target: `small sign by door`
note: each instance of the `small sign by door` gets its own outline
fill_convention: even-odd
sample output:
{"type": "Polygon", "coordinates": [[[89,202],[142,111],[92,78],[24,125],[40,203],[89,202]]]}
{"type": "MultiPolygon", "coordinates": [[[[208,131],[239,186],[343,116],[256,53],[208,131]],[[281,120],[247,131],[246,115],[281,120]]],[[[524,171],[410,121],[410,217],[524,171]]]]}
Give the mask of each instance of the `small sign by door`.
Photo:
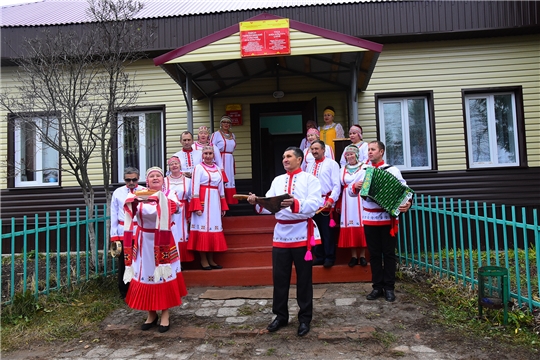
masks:
{"type": "Polygon", "coordinates": [[[231,118],[232,124],[233,126],[237,125],[241,125],[243,124],[242,115],[242,108],[241,104],[228,104],[230,105],[226,105],[226,114],[231,118]]]}

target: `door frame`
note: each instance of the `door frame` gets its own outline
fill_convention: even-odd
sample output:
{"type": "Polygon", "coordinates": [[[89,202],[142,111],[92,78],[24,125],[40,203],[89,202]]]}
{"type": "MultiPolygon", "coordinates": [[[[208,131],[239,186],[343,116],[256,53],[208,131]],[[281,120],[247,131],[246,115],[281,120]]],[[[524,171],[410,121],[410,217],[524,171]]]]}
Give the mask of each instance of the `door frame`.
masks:
{"type": "Polygon", "coordinates": [[[261,156],[262,152],[261,142],[260,119],[261,114],[279,114],[302,113],[302,129],[305,129],[305,125],[308,120],[314,120],[317,124],[317,103],[316,98],[306,101],[281,102],[250,104],[251,137],[252,178],[252,186],[255,194],[265,194],[268,189],[263,189],[263,182],[262,175],[263,173],[261,156]]]}

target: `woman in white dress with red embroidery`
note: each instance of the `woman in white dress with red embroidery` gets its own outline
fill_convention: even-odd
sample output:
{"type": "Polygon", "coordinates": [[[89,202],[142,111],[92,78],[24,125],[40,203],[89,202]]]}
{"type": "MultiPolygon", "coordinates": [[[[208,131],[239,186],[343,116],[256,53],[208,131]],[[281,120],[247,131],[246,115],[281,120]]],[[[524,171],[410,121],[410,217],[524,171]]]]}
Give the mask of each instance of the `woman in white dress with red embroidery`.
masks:
{"type": "MultiPolygon", "coordinates": [[[[360,125],[355,124],[350,127],[349,133],[349,137],[351,141],[351,145],[358,147],[359,151],[358,161],[364,163],[368,163],[368,144],[363,141],[363,131],[360,125]]],[[[345,152],[343,152],[340,161],[340,166],[342,167],[346,165],[347,161],[345,158],[345,152]]]]}
{"type": "Polygon", "coordinates": [[[201,266],[204,270],[221,269],[222,267],[214,262],[213,257],[213,252],[222,252],[227,250],[227,246],[224,235],[222,225],[222,218],[228,208],[225,198],[223,181],[221,171],[214,162],[214,150],[212,146],[204,146],[202,154],[203,158],[203,162],[195,167],[192,176],[192,186],[191,188],[192,198],[190,202],[191,220],[190,240],[188,244],[188,249],[200,252],[201,266]]]}
{"type": "MultiPolygon", "coordinates": [[[[320,135],[319,131],[315,128],[310,128],[307,132],[308,145],[304,151],[304,159],[301,166],[302,170],[305,171],[311,163],[315,162],[315,159],[312,154],[310,148],[311,144],[315,141],[320,139],[320,135]]],[[[329,158],[333,160],[336,158],[332,149],[329,145],[325,144],[325,155],[324,153],[325,158],[329,158]]]]}
{"type": "Polygon", "coordinates": [[[352,267],[359,263],[363,266],[367,266],[367,261],[365,257],[365,250],[367,246],[363,226],[361,214],[362,214],[362,200],[360,196],[353,197],[349,192],[349,187],[360,179],[362,171],[361,170],[363,163],[358,160],[359,148],[353,145],[350,145],[345,148],[344,152],[347,163],[341,170],[341,178],[342,190],[340,212],[341,212],[340,231],[338,242],[338,248],[351,248],[351,259],[348,265],[352,267]]]}
{"type": "Polygon", "coordinates": [[[146,172],[147,187],[157,192],[143,196],[139,193],[129,194],[125,202],[124,247],[126,269],[124,276],[124,281],[131,281],[125,302],[133,309],[148,311],[146,322],[141,326],[141,330],[146,331],[157,325],[158,321],[157,311],[162,311],[159,332],[165,332],[169,330],[169,308],[180,305],[182,296],[188,295],[181,271],[181,268],[175,241],[171,231],[171,215],[179,210],[179,203],[174,190],[164,190],[164,173],[159,167],[152,167],[146,172]],[[136,215],[138,225],[136,233],[133,232],[134,226],[133,219],[136,215]]]}
{"type": "Polygon", "coordinates": [[[209,145],[214,147],[214,161],[219,168],[223,169],[223,165],[222,158],[220,153],[219,148],[210,141],[210,132],[206,126],[200,126],[198,130],[198,135],[197,133],[198,138],[196,142],[194,142],[192,146],[193,150],[201,151],[202,153],[202,148],[209,145]]]}
{"type": "Polygon", "coordinates": [[[224,188],[227,204],[237,204],[239,201],[232,196],[236,194],[235,181],[235,162],[233,154],[236,147],[235,135],[230,130],[232,122],[231,117],[224,115],[220,121],[220,129],[212,134],[210,142],[218,148],[221,155],[222,167],[225,173],[226,180],[224,183],[224,188]]]}
{"type": "Polygon", "coordinates": [[[171,189],[175,191],[180,204],[180,208],[179,213],[172,214],[172,223],[171,230],[176,241],[181,262],[189,262],[194,260],[194,253],[188,250],[189,230],[190,213],[189,212],[189,200],[191,196],[191,180],[183,175],[180,163],[180,159],[176,156],[172,156],[168,162],[170,174],[165,178],[164,185],[164,189],[171,189]]]}

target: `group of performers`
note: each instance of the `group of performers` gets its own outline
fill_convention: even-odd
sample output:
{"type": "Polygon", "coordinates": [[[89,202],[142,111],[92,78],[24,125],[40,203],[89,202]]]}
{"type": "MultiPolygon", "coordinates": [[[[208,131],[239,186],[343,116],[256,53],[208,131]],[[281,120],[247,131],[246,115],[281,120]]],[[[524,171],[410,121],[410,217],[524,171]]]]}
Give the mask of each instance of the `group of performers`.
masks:
{"type": "Polygon", "coordinates": [[[149,312],[140,329],[147,330],[158,325],[158,311],[162,311],[158,331],[167,332],[170,326],[168,309],[181,304],[181,297],[187,294],[181,270],[181,262],[194,261],[193,251],[199,252],[202,270],[222,269],[213,259],[214,252],[226,251],[227,247],[222,226],[222,218],[228,209],[228,203],[238,203],[232,196],[236,193],[234,181],[234,161],[233,152],[236,146],[234,134],[230,131],[231,119],[224,115],[220,122],[220,128],[211,138],[207,127],[201,126],[198,130],[198,141],[193,144],[193,136],[189,131],[181,134],[182,149],[168,160],[169,176],[159,167],[150,167],[146,173],[146,187],[138,186],[139,170],[134,168],[127,168],[124,173],[125,185],[114,191],[111,203],[111,241],[116,249],[120,249],[118,279],[120,293],[130,307],[149,312]]]}
{"type": "MultiPolygon", "coordinates": [[[[330,106],[324,110],[325,125],[317,128],[314,122],[308,122],[306,138],[301,145],[304,149],[290,147],[284,152],[283,163],[286,173],[275,178],[266,196],[270,197],[288,193],[290,197],[281,203],[282,209],[276,213],[277,222],[273,239],[274,320],[268,327],[268,331],[275,331],[288,323],[288,296],[292,263],[297,271],[297,299],[300,307],[298,336],[308,334],[312,313],[312,265],[322,265],[327,269],[335,264],[335,228],[334,213],[339,213],[340,225],[337,247],[351,249],[350,267],[357,265],[368,266],[365,251],[369,250],[373,277],[373,291],[366,298],[372,300],[384,296],[387,301],[394,301],[396,226],[397,221],[374,202],[358,197],[366,167],[371,166],[387,170],[405,184],[399,169],[383,164],[384,144],[378,141],[367,144],[362,139],[362,128],[355,124],[348,130],[352,144],[346,147],[340,160],[340,167],[334,157],[334,139],[343,137],[343,127],[333,122],[335,111],[330,106]]],[[[227,246],[223,232],[222,219],[230,205],[238,202],[232,197],[235,193],[233,152],[236,146],[234,134],[230,131],[231,119],[225,115],[220,122],[220,129],[211,136],[207,128],[203,126],[198,129],[198,141],[194,143],[192,133],[184,132],[181,136],[182,149],[168,160],[169,176],[156,166],[146,171],[146,189],[138,186],[139,172],[133,168],[126,169],[124,177],[126,185],[114,191],[111,207],[111,241],[122,241],[119,274],[119,286],[121,294],[130,307],[148,312],[147,319],[140,329],[147,330],[158,325],[158,311],[162,311],[158,332],[169,331],[169,308],[181,304],[181,297],[187,294],[179,261],[194,261],[193,251],[199,252],[202,270],[222,269],[213,259],[214,252],[227,251],[227,246]]],[[[256,197],[252,193],[247,200],[256,205],[256,197]]],[[[400,211],[407,211],[411,204],[400,206],[400,211]]],[[[257,207],[258,212],[267,212],[263,207],[257,207]]]]}

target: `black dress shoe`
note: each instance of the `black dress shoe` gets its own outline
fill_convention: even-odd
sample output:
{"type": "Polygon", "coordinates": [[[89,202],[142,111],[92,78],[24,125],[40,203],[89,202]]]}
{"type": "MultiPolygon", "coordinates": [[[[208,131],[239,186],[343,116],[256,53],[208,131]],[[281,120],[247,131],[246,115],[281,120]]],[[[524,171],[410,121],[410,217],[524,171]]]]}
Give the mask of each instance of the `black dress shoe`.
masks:
{"type": "Polygon", "coordinates": [[[348,264],[349,267],[354,267],[356,264],[357,266],[358,260],[356,257],[352,257],[348,264]]]}
{"type": "Polygon", "coordinates": [[[366,296],[366,299],[369,300],[374,300],[380,297],[384,296],[384,291],[381,289],[373,289],[371,293],[366,296]]]}
{"type": "Polygon", "coordinates": [[[322,259],[315,259],[317,260],[313,260],[313,264],[311,265],[315,266],[322,265],[324,264],[324,260],[322,259]]]}
{"type": "Polygon", "coordinates": [[[210,265],[206,266],[201,265],[201,268],[204,270],[212,270],[212,267],[210,265]]]}
{"type": "Polygon", "coordinates": [[[325,268],[329,268],[333,266],[334,266],[334,261],[326,260],[324,263],[323,267],[325,268]]]}
{"type": "Polygon", "coordinates": [[[298,336],[300,336],[301,337],[306,335],[310,331],[310,327],[309,324],[305,323],[300,323],[300,324],[298,328],[298,336]]]}
{"type": "Polygon", "coordinates": [[[386,290],[385,293],[385,300],[389,302],[394,302],[396,298],[395,295],[394,290],[386,290]]]}
{"type": "Polygon", "coordinates": [[[157,325],[158,317],[156,316],[155,320],[150,323],[145,323],[141,325],[141,330],[146,331],[157,325]]]}
{"type": "Polygon", "coordinates": [[[368,263],[365,257],[360,257],[359,260],[359,264],[364,267],[368,265],[368,263]]]}
{"type": "Polygon", "coordinates": [[[220,265],[216,264],[217,265],[212,265],[210,264],[211,269],[220,269],[224,268],[220,265]]]}
{"type": "Polygon", "coordinates": [[[281,321],[276,318],[276,319],[273,320],[272,323],[267,326],[267,330],[270,332],[274,332],[280,329],[280,328],[288,325],[288,322],[286,321],[281,321]]]}
{"type": "Polygon", "coordinates": [[[159,333],[163,333],[167,332],[170,328],[170,324],[166,326],[161,325],[159,326],[158,331],[159,333]]]}

